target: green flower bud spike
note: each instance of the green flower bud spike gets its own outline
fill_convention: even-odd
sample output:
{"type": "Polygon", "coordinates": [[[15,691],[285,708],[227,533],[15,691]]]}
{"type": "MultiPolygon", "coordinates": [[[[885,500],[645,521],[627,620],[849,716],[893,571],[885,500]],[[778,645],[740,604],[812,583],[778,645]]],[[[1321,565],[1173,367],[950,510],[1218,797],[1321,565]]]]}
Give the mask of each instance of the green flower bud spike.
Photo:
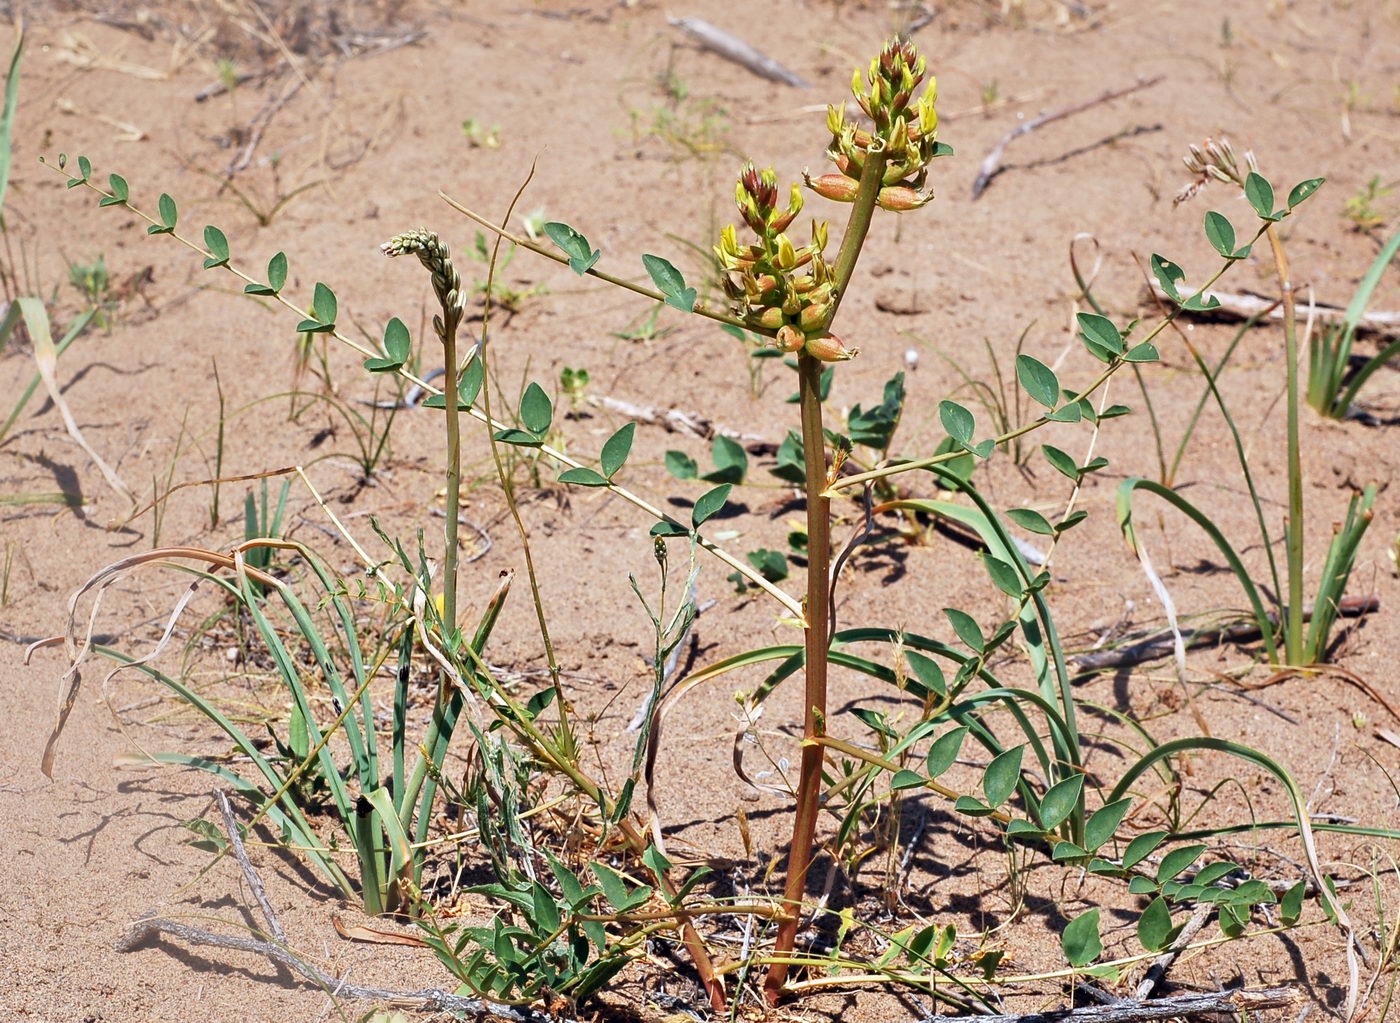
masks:
{"type": "Polygon", "coordinates": [[[444,322],[443,316],[434,315],[434,327],[440,339],[445,340],[447,335],[455,332],[462,315],[462,289],[461,280],[452,263],[449,248],[436,233],[420,228],[396,236],[381,246],[381,250],[390,257],[414,253],[431,275],[433,288],[446,317],[451,322],[444,322]]]}

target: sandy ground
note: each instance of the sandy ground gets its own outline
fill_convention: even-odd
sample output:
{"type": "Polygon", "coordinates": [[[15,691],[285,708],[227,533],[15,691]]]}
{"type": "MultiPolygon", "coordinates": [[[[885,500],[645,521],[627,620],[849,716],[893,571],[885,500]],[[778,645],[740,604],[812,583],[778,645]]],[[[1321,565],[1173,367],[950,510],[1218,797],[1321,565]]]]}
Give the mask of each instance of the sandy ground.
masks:
{"type": "MultiPolygon", "coordinates": [[[[231,476],[301,463],[362,541],[374,514],[400,535],[437,530],[438,419],[417,409],[399,415],[375,485],[359,486],[353,431],[324,408],[289,422],[287,390],[321,385],[294,374],[292,325],[123,212],[102,209],[37,162],[62,150],[124,175],[143,208],[169,190],[189,223],[218,223],[241,264],[256,273],[278,249],[290,259],[289,295],[329,282],[341,297],[341,325],[373,336],[397,314],[422,338],[432,296],[417,265],[384,260],[379,243],[422,223],[469,251],[474,232],[435,196],[438,189],[497,217],[536,162],[520,208],[574,224],[619,267],[661,251],[699,281],[700,256],[731,215],[732,175],[744,157],[774,164],[783,182],[822,165],[823,103],[844,95],[850,73],[904,17],[889,4],[522,3],[353,5],[332,28],[389,42],[421,28],[421,39],[385,52],[333,59],[322,19],[274,25],[212,3],[142,10],[30,9],[6,217],[10,277],[66,321],[82,307],[66,267],[104,259],[117,294],[104,319],[63,356],[57,377],[85,435],[141,498],[214,475],[219,377],[228,418],[222,471],[231,476]],[[764,47],[813,85],[808,91],[768,82],[692,45],[666,21],[667,13],[703,17],[764,47]],[[196,103],[227,53],[249,72],[277,63],[285,47],[298,71],[196,103]],[[219,185],[254,132],[257,143],[233,181],[247,202],[219,185]],[[261,227],[255,214],[309,184],[261,227]]],[[[918,356],[897,449],[925,453],[941,438],[936,404],[961,384],[950,358],[976,376],[1010,366],[1017,335],[1071,387],[1092,369],[1072,337],[1071,239],[1090,233],[1104,255],[1095,291],[1120,321],[1144,311],[1140,262],[1161,251],[1197,277],[1212,263],[1199,223],[1208,202],[1243,223],[1246,209],[1220,187],[1174,210],[1186,145],[1223,133],[1254,152],[1276,184],[1326,175],[1328,185],[1283,228],[1298,282],[1319,300],[1345,305],[1387,232],[1358,232],[1343,207],[1375,174],[1388,183],[1400,167],[1400,7],[1391,2],[1037,4],[940,4],[915,38],[939,76],[942,136],[959,154],[935,164],[936,203],[915,216],[879,219],[841,319],[862,356],[839,370],[831,406],[878,403],[882,382],[918,356]],[[1021,120],[1160,74],[1161,82],[1016,140],[986,195],[968,199],[980,156],[1021,120]]],[[[127,507],[69,438],[56,408],[36,397],[0,446],[5,592],[0,614],[0,919],[0,1017],[29,1020],[356,1019],[369,1005],[342,1004],[255,958],[162,945],[122,954],[112,947],[132,919],[150,912],[256,923],[233,863],[209,872],[181,822],[212,812],[208,777],[113,764],[134,747],[218,751],[218,738],[141,684],[118,682],[104,706],[93,676],[79,701],[50,783],[37,766],[57,705],[62,652],[48,648],[23,665],[24,642],[63,630],[67,596],[101,565],[161,542],[223,547],[241,539],[243,485],[225,485],[217,526],[207,488],[190,488],[116,529],[127,507]],[[81,508],[9,502],[11,496],[58,491],[82,497],[81,508]]],[[[589,369],[588,395],[694,411],[773,443],[795,422],[790,374],[771,362],[754,388],[741,346],[706,323],[663,310],[664,337],[624,340],[646,306],[519,252],[504,279],[529,296],[495,333],[499,380],[555,382],[563,366],[589,369]]],[[[623,729],[641,698],[649,634],[626,577],[653,578],[648,524],[615,498],[551,487],[524,492],[544,599],[571,688],[610,764],[627,754],[623,729]]],[[[1203,689],[1195,705],[1208,730],[1282,758],[1317,811],[1397,827],[1395,720],[1384,705],[1340,675],[1316,674],[1248,694],[1203,689]]],[[[1334,661],[1397,707],[1400,589],[1386,551],[1400,532],[1394,496],[1400,379],[1383,371],[1367,397],[1382,426],[1303,419],[1309,566],[1314,573],[1352,485],[1382,485],[1350,591],[1378,595],[1382,610],[1341,633],[1334,661]]],[[[771,794],[749,803],[730,767],[731,693],[761,678],[726,678],[689,700],[668,732],[657,776],[668,833],[677,847],[726,858],[755,883],[786,840],[787,807],[771,794]],[[746,858],[735,815],[752,821],[754,852],[746,858]]],[[[1111,463],[1082,496],[1091,517],[1060,546],[1051,598],[1063,631],[1081,646],[1116,622],[1152,624],[1162,612],[1114,524],[1113,493],[1120,478],[1157,472],[1151,423],[1140,414],[1108,422],[1095,447],[1111,463]]],[[[941,607],[962,607],[988,620],[1001,611],[971,552],[937,536],[928,546],[883,545],[860,557],[841,594],[840,621],[946,634],[941,607]]],[[[1010,921],[1006,859],[931,801],[906,892],[910,908],[974,934],[1010,921]]],[[[295,945],[358,983],[409,988],[448,980],[426,951],[344,943],[330,917],[350,912],[288,860],[256,854],[295,945]]],[[[1180,985],[1297,983],[1322,1011],[1336,1012],[1346,975],[1335,933],[1319,925],[1189,958],[1171,974],[1180,985]]],[[[1055,930],[1089,905],[1104,904],[1109,955],[1130,952],[1137,900],[1042,864],[1026,874],[1027,911],[989,939],[1019,971],[1056,967],[1055,930]]],[[[1243,343],[1223,381],[1276,530],[1285,504],[1281,331],[1260,328],[1243,343]]],[[[1226,430],[1208,411],[1178,477],[1259,569],[1263,558],[1226,430]]],[[[1240,591],[1209,544],[1180,520],[1151,512],[1143,526],[1180,611],[1239,607],[1240,591]]],[[[697,663],[795,636],[764,603],[735,595],[717,562],[704,563],[697,663]]],[[[1202,323],[1162,337],[1163,363],[1144,372],[1170,453],[1202,389],[1182,337],[1218,358],[1234,329],[1202,323]]],[[[1200,729],[1162,664],[1084,684],[1083,699],[1139,716],[1161,740],[1200,729]]],[[[461,603],[478,607],[521,552],[488,474],[484,437],[467,439],[473,485],[466,513],[495,543],[463,576],[461,603]]],[[[1250,769],[1201,759],[1181,798],[1192,809],[1220,783],[1198,824],[1284,817],[1279,787],[1250,769]]],[[[1333,836],[1321,844],[1331,869],[1366,881],[1352,899],[1374,958],[1378,910],[1390,926],[1400,909],[1390,846],[1333,836]]],[[[139,579],[110,593],[96,627],[132,649],[149,643],[174,591],[139,579]]],[[[784,489],[738,490],[733,549],[780,548],[801,511],[784,489]]],[[[641,427],[628,481],[649,498],[697,497],[700,485],[670,481],[660,462],[668,448],[707,458],[704,441],[641,427]]],[[[1034,457],[1030,476],[999,457],[980,477],[997,506],[1057,507],[1067,488],[1034,457]]],[[[188,653],[184,668],[247,713],[277,712],[280,696],[247,680],[230,682],[225,648],[213,639],[188,653]]],[[[514,594],[491,651],[493,663],[527,672],[543,662],[524,588],[514,594]]],[[[1216,850],[1268,876],[1296,876],[1296,839],[1244,834],[1216,850]]],[[[288,530],[347,570],[355,560],[302,488],[292,490],[288,530]]],[[[865,993],[820,996],[799,1008],[858,1019],[908,1018],[919,1006],[865,993]]],[[[591,455],[621,420],[585,402],[563,428],[569,450],[591,455]]],[[[699,1003],[684,979],[637,973],[609,1003],[665,1016],[646,994],[661,988],[699,1003]]],[[[794,756],[798,693],[789,685],[764,718],[775,756],[794,756]]],[[[342,401],[374,397],[351,355],[332,349],[323,366],[342,401]]],[[[27,343],[0,356],[0,412],[34,373],[27,343]]],[[[838,673],[831,706],[894,706],[889,694],[838,673]]],[[[1249,649],[1193,652],[1193,678],[1249,666],[1249,649]]],[[[1251,257],[1224,286],[1269,291],[1269,265],[1251,257]]],[[[1069,427],[1043,438],[1081,453],[1089,434],[1069,427]]],[[[1376,308],[1400,309],[1400,274],[1377,291],[1376,308]]],[[[1122,767],[1106,744],[1089,763],[1106,780],[1122,767]]],[[[1111,396],[1140,409],[1142,396],[1124,375],[1111,396]]],[[[1376,200],[1393,231],[1400,200],[1376,200]]],[[[484,278],[484,266],[459,255],[465,278],[484,278]]],[[[881,883],[882,866],[861,875],[862,892],[881,883]]],[[[848,505],[838,538],[859,525],[848,505]]]]}

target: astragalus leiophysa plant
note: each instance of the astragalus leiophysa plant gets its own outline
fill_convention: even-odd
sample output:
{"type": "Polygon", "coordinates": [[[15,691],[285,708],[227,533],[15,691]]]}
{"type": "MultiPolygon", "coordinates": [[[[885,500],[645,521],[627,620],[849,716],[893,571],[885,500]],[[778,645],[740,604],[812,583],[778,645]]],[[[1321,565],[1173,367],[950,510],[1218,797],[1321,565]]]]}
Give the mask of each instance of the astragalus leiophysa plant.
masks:
{"type": "MultiPolygon", "coordinates": [[[[163,194],[156,218],[139,211],[119,175],[99,188],[84,157],[70,186],[89,188],[202,254],[207,268],[230,273],[299,317],[298,331],[324,334],[359,351],[370,373],[394,373],[434,393],[423,405],[444,414],[446,523],[440,555],[380,533],[387,555],[376,559],[352,538],[367,577],[355,583],[328,575],[304,546],[294,551],[323,583],[341,628],[363,628],[341,610],[360,600],[381,612],[348,681],[334,674],[353,637],[315,640],[317,625],[292,602],[288,630],[317,655],[309,662],[287,653],[286,686],[329,688],[338,715],[323,718],[308,699],[288,756],[238,788],[301,847],[302,776],[317,771],[333,794],[338,827],[360,854],[357,880],[331,855],[317,865],[375,909],[410,906],[439,957],[467,989],[499,1001],[530,1002],[550,994],[585,999],[660,935],[680,939],[717,1012],[757,977],[767,1002],[821,988],[877,981],[915,986],[963,1010],[986,1009],[988,985],[1053,983],[1083,971],[1114,977],[1176,940],[1181,905],[1215,904],[1226,938],[1251,934],[1252,908],[1280,897],[1226,863],[1198,864],[1208,849],[1176,819],[1133,837],[1123,828],[1143,776],[1173,777],[1173,758],[1200,751],[1226,752],[1279,778],[1315,889],[1334,918],[1350,926],[1323,879],[1300,794],[1284,767],[1261,753],[1220,739],[1186,738],[1136,751],[1115,783],[1095,784],[1083,766],[1079,712],[1050,603],[1050,564],[1060,537],[1085,517],[1078,500],[1085,477],[1105,464],[1092,454],[1100,424],[1128,410],[1106,402],[1106,384],[1125,366],[1155,360],[1155,339],[1181,308],[1202,308],[1207,290],[1239,256],[1232,248],[1199,288],[1185,294],[1179,266],[1157,261],[1177,307],[1152,328],[1081,313],[1078,334],[1095,372],[1074,391],[1031,355],[1017,355],[1017,381],[1044,412],[992,435],[979,433],[973,412],[947,399],[937,409],[947,436],[931,454],[889,452],[904,391],[887,389],[881,429],[853,414],[845,426],[879,457],[851,472],[851,439],[827,423],[823,402],[832,373],[858,351],[834,332],[873,218],[887,213],[929,216],[931,161],[952,151],[937,139],[936,85],[912,43],[894,40],[855,78],[855,96],[867,120],[854,124],[835,106],[827,114],[833,172],[806,179],[812,191],[850,210],[834,259],[823,220],[792,241],[804,194],[751,165],[741,169],[735,195],[743,227],[726,227],[716,245],[729,306],[709,309],[670,260],[648,253],[641,261],[654,289],[598,267],[603,256],[577,228],[555,221],[541,228],[558,250],[513,234],[451,198],[446,202],[505,241],[568,265],[577,273],[757,337],[795,359],[799,420],[786,465],[805,505],[806,594],[799,598],[706,535],[737,482],[725,481],[695,497],[687,523],[668,515],[626,482],[635,425],[616,430],[589,465],[552,445],[556,410],[539,382],[524,387],[511,424],[492,413],[490,279],[479,337],[463,342],[465,294],[445,243],[431,230],[408,231],[384,245],[389,256],[414,255],[428,269],[439,308],[431,351],[446,370],[442,393],[412,373],[414,344],[401,320],[390,320],[379,352],[341,333],[335,292],[319,282],[306,310],[286,296],[287,258],[279,253],[261,279],[236,268],[224,232],[208,226],[201,245],[179,234],[176,201],[163,194]],[[1136,928],[1144,952],[1103,964],[1098,909],[1079,915],[1064,931],[1067,971],[1007,977],[990,950],[975,968],[952,954],[956,930],[924,919],[896,927],[843,914],[833,948],[799,947],[799,932],[832,909],[809,899],[812,857],[825,846],[853,870],[866,853],[843,854],[862,834],[897,821],[900,800],[928,792],[1014,851],[1117,880],[1153,900],[1136,928]],[[560,484],[605,489],[651,518],[661,595],[646,607],[655,628],[656,673],[628,773],[605,783],[592,773],[554,653],[546,605],[503,452],[515,446],[559,468],[560,484]],[[743,703],[751,723],[778,684],[802,675],[804,730],[796,779],[779,787],[795,804],[781,894],[727,896],[704,867],[682,878],[659,840],[664,793],[634,798],[648,782],[665,712],[715,678],[763,663],[774,666],[743,703]],[[891,513],[952,519],[981,538],[988,582],[1006,598],[1001,620],[981,622],[958,608],[916,629],[863,623],[833,631],[833,588],[876,517],[891,513]],[[547,662],[548,686],[526,697],[489,665],[485,648],[506,587],[473,625],[459,621],[457,528],[463,449],[471,422],[492,454],[513,519],[547,662]],[[802,639],[734,654],[666,688],[665,663],[695,619],[695,564],[710,555],[776,604],[780,619],[802,639]],[[1051,425],[1085,432],[1082,458],[1045,444],[1043,458],[1066,479],[1062,511],[996,510],[970,481],[967,465],[1051,425]],[[431,849],[434,794],[443,792],[475,822],[446,846],[484,853],[495,879],[476,890],[497,900],[499,915],[485,928],[454,923],[419,885],[431,849]],[[832,664],[897,688],[909,711],[901,717],[857,707],[858,736],[826,703],[832,664]],[[374,751],[378,720],[359,708],[380,662],[395,661],[390,767],[374,751]],[[432,727],[407,770],[406,687],[414,671],[433,677],[432,727]],[[471,772],[455,787],[441,772],[448,747],[470,733],[471,772]],[[668,576],[668,542],[689,549],[682,598],[668,576]],[[1044,537],[1049,550],[1032,566],[1007,523],[1044,537]],[[744,919],[743,939],[699,929],[701,921],[727,915],[744,919]],[[986,767],[953,770],[968,739],[991,758],[986,767]],[[862,523],[837,556],[832,530],[849,513],[862,523]],[[886,486],[894,478],[932,496],[900,495],[886,486]],[[1002,676],[1023,663],[1031,685],[1002,676]]],[[[251,539],[232,554],[154,551],[141,565],[183,557],[203,564],[247,614],[265,616],[262,593],[294,598],[295,580],[253,576],[245,550],[273,542],[251,539]]],[[[1301,918],[1305,880],[1281,898],[1285,926],[1301,918]]],[[[271,622],[261,635],[273,652],[288,645],[271,622]]],[[[112,653],[118,661],[146,671],[144,660],[112,653]]],[[[228,767],[184,759],[227,778],[228,767]]],[[[198,697],[159,677],[185,701],[198,697]]],[[[122,563],[92,585],[135,566],[122,563]]]]}

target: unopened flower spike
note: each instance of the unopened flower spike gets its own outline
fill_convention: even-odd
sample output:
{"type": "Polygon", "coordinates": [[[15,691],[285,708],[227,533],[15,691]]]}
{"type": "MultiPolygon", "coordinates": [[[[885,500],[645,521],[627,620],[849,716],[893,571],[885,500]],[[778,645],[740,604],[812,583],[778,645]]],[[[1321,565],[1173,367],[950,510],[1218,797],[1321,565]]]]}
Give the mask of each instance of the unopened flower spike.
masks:
{"type": "Polygon", "coordinates": [[[431,272],[434,291],[449,322],[444,323],[442,317],[434,316],[434,326],[441,339],[450,330],[455,330],[462,316],[462,289],[461,280],[451,260],[449,247],[433,232],[420,228],[397,235],[380,247],[387,256],[393,257],[411,253],[417,255],[422,265],[431,272]]]}
{"type": "Polygon", "coordinates": [[[870,132],[846,121],[843,108],[828,107],[827,127],[833,137],[827,152],[839,173],[814,176],[804,173],[805,183],[822,197],[841,202],[854,202],[867,155],[877,138],[882,141],[887,154],[881,186],[899,189],[886,195],[879,205],[886,209],[903,212],[926,204],[933,196],[922,191],[930,161],[941,152],[937,142],[936,79],[931,76],[918,99],[913,99],[926,76],[927,62],[911,42],[895,39],[888,42],[863,75],[858,69],[853,78],[852,92],[861,109],[874,124],[870,132]]]}

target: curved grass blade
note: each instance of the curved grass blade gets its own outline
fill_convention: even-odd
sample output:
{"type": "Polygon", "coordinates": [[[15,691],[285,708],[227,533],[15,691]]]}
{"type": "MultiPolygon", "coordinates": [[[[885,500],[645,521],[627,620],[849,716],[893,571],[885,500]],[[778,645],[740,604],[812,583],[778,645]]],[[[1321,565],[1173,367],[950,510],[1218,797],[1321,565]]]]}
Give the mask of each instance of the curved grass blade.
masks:
{"type": "Polygon", "coordinates": [[[1198,525],[1215,544],[1225,558],[1249,600],[1255,623],[1261,633],[1270,662],[1278,663],[1276,628],[1265,609],[1255,584],[1234,549],[1211,519],[1173,489],[1139,476],[1122,481],[1117,491],[1117,512],[1120,529],[1135,553],[1140,549],[1132,519],[1132,499],[1137,490],[1144,490],[1166,500],[1198,525]]]}

